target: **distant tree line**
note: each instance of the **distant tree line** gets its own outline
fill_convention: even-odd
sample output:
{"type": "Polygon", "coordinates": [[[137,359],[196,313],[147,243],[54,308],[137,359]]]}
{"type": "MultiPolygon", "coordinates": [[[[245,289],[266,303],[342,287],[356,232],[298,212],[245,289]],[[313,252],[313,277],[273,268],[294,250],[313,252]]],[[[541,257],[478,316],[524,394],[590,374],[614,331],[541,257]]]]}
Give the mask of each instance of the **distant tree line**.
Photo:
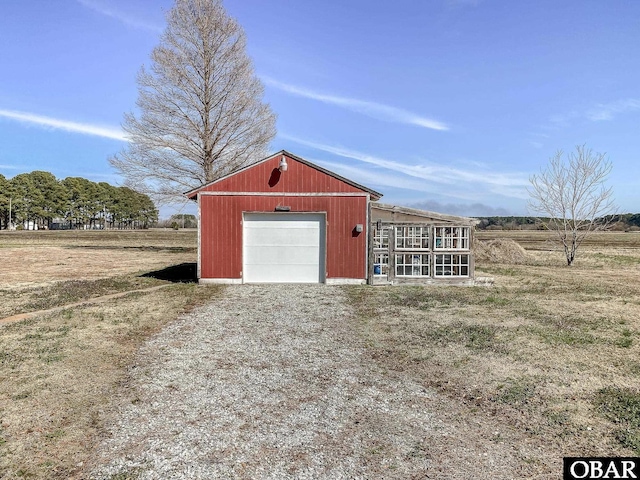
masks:
{"type": "MultiPolygon", "coordinates": [[[[476,228],[480,230],[545,230],[544,224],[550,220],[546,218],[523,216],[494,216],[492,217],[477,217],[480,221],[476,228]]],[[[618,214],[605,217],[609,226],[609,230],[620,231],[640,231],[640,213],[633,214],[628,212],[627,214],[618,214]]]]}
{"type": "Polygon", "coordinates": [[[542,222],[544,219],[523,216],[519,217],[513,216],[493,216],[491,217],[479,217],[480,222],[476,227],[477,229],[484,230],[514,230],[527,229],[531,230],[544,229],[542,222]]]}
{"type": "Polygon", "coordinates": [[[182,228],[197,228],[198,224],[196,215],[190,214],[173,214],[169,219],[158,222],[158,226],[166,228],[172,228],[176,230],[182,228]]]}
{"type": "Polygon", "coordinates": [[[96,183],[81,177],[69,177],[59,181],[53,174],[43,171],[34,171],[17,175],[8,180],[0,173],[0,229],[7,229],[12,224],[17,228],[30,228],[35,225],[40,229],[65,228],[74,229],[98,229],[115,228],[120,229],[147,228],[158,221],[158,211],[150,198],[127,187],[116,187],[104,182],[96,183]]]}

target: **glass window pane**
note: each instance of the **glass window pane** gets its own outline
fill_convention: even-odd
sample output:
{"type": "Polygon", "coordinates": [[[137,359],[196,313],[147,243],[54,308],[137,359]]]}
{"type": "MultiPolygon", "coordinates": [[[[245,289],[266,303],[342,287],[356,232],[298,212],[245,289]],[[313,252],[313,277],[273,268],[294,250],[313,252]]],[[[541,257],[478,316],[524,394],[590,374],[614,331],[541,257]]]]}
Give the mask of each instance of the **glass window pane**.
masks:
{"type": "Polygon", "coordinates": [[[407,249],[429,249],[429,227],[403,226],[405,227],[400,226],[396,228],[396,248],[407,249]]]}
{"type": "Polygon", "coordinates": [[[438,249],[451,249],[460,250],[469,248],[469,227],[435,227],[435,241],[434,246],[438,249]]]}
{"type": "Polygon", "coordinates": [[[462,255],[444,254],[442,255],[436,255],[435,263],[436,262],[435,270],[436,276],[469,276],[469,255],[462,255]]]}

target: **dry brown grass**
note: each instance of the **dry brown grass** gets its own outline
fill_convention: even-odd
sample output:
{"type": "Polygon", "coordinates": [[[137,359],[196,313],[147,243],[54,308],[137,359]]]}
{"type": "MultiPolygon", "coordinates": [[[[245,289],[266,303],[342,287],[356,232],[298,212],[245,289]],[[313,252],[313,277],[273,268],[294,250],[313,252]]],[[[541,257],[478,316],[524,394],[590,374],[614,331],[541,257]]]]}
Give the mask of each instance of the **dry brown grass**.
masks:
{"type": "Polygon", "coordinates": [[[494,239],[490,240],[477,240],[474,245],[474,254],[476,263],[482,264],[487,263],[520,264],[527,263],[528,257],[525,249],[519,244],[513,240],[509,239],[494,239]]]}
{"type": "Polygon", "coordinates": [[[37,310],[116,292],[154,285],[168,284],[164,289],[146,293],[136,293],[104,303],[71,308],[0,327],[0,478],[79,478],[114,400],[127,401],[126,373],[138,346],[158,329],[184,312],[218,294],[219,288],[202,288],[193,283],[171,283],[162,275],[143,277],[139,275],[174,265],[195,261],[195,233],[158,232],[18,232],[0,235],[0,267],[2,271],[0,293],[0,314],[37,310]],[[21,275],[16,275],[15,268],[25,268],[21,275]],[[42,261],[57,268],[44,268],[42,261]]]}
{"type": "MultiPolygon", "coordinates": [[[[454,465],[456,452],[480,452],[498,444],[510,446],[521,463],[513,468],[524,475],[558,478],[562,455],[637,455],[640,451],[640,437],[638,377],[640,373],[640,287],[637,282],[640,265],[640,234],[599,234],[580,250],[574,267],[565,267],[562,253],[551,249],[544,232],[491,232],[480,239],[512,238],[527,248],[526,264],[477,262],[478,274],[494,276],[494,288],[418,287],[352,288],[348,290],[359,315],[355,326],[368,344],[372,358],[391,372],[398,371],[442,392],[448,400],[430,406],[456,429],[456,434],[429,445],[429,457],[434,464],[454,465]]],[[[182,312],[220,293],[218,289],[200,288],[193,284],[174,284],[155,292],[136,294],[98,305],[78,307],[0,327],[0,478],[79,478],[113,402],[138,401],[127,397],[126,371],[139,344],[182,312]]],[[[69,299],[86,299],[113,292],[166,283],[162,278],[139,276],[146,272],[195,260],[195,232],[18,232],[0,235],[0,304],[6,313],[65,304],[69,299]],[[67,258],[80,250],[87,255],[67,258]]]]}
{"type": "MultiPolygon", "coordinates": [[[[640,286],[637,281],[640,270],[640,234],[600,234],[580,250],[574,267],[566,267],[562,253],[544,248],[546,239],[538,232],[516,232],[517,241],[529,247],[526,264],[477,262],[477,274],[495,277],[495,287],[384,287],[351,289],[351,299],[359,313],[358,328],[370,346],[374,357],[388,368],[401,371],[446,394],[451,399],[441,413],[460,425],[460,435],[472,436],[478,446],[492,440],[495,430],[520,453],[524,472],[558,478],[563,455],[640,455],[640,392],[637,385],[640,372],[640,286]],[[605,249],[597,245],[614,245],[605,249]]],[[[509,238],[513,232],[501,232],[502,238],[509,238]]],[[[500,238],[496,232],[490,232],[493,239],[500,238]]]]}
{"type": "Polygon", "coordinates": [[[15,290],[45,286],[57,281],[83,279],[81,280],[104,278],[161,268],[170,264],[195,261],[196,249],[196,233],[191,231],[154,230],[142,231],[119,231],[64,231],[18,232],[0,231],[0,288],[15,290]]]}
{"type": "MultiPolygon", "coordinates": [[[[475,233],[475,237],[480,240],[503,239],[510,239],[515,241],[521,245],[527,250],[550,250],[557,249],[557,244],[555,235],[551,232],[547,231],[525,230],[513,230],[511,231],[479,231],[475,233]]],[[[640,232],[598,232],[588,237],[584,242],[584,247],[605,248],[613,247],[620,248],[626,248],[624,247],[636,248],[640,242],[640,232]]]]}

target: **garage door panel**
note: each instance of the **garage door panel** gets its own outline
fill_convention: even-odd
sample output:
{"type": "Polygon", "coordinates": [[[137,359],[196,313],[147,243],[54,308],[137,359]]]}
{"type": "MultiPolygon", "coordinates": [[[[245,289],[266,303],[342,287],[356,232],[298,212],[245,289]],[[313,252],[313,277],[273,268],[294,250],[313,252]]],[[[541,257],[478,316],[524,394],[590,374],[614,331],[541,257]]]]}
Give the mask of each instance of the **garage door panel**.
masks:
{"type": "Polygon", "coordinates": [[[266,283],[316,283],[324,281],[324,214],[245,214],[243,229],[244,247],[243,252],[243,278],[245,282],[266,283]]]}
{"type": "Polygon", "coordinates": [[[315,251],[305,246],[287,246],[285,249],[280,246],[258,246],[254,247],[245,247],[245,263],[252,265],[264,264],[265,265],[280,265],[284,264],[299,265],[304,264],[317,266],[319,259],[319,254],[317,248],[315,251]]]}
{"type": "Polygon", "coordinates": [[[318,226],[317,220],[300,219],[300,216],[296,216],[295,214],[291,214],[291,218],[287,220],[283,220],[277,219],[273,220],[269,219],[265,220],[261,220],[255,216],[260,214],[258,214],[250,214],[246,218],[251,227],[257,229],[262,229],[277,228],[285,226],[291,229],[306,229],[318,226]]]}
{"type": "Polygon", "coordinates": [[[293,246],[298,245],[319,247],[319,227],[315,223],[314,228],[298,229],[292,229],[286,225],[282,225],[277,228],[255,228],[249,225],[245,230],[248,234],[246,239],[245,246],[249,247],[254,246],[264,246],[268,244],[275,246],[293,246]]]}
{"type": "Polygon", "coordinates": [[[273,265],[252,265],[249,283],[317,283],[320,281],[317,265],[300,265],[293,269],[288,269],[285,271],[278,272],[273,265]]]}

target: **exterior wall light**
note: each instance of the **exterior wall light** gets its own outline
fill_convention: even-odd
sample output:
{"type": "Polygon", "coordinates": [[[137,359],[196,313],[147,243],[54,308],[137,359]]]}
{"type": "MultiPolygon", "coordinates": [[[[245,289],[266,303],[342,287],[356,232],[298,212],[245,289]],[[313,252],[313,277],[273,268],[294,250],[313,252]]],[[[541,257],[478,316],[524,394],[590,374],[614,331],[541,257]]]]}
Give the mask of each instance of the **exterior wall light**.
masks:
{"type": "Polygon", "coordinates": [[[284,172],[287,171],[288,165],[286,161],[285,156],[283,155],[280,161],[279,166],[279,170],[280,172],[284,172]]]}

